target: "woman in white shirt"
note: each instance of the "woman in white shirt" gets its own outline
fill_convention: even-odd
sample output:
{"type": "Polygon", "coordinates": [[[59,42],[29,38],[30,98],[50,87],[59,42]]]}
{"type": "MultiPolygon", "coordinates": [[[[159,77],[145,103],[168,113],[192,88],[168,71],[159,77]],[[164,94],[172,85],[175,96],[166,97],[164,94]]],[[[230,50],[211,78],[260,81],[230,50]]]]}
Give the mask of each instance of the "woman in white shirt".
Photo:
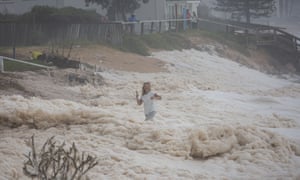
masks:
{"type": "Polygon", "coordinates": [[[146,82],[143,84],[142,91],[142,95],[140,99],[139,96],[138,91],[136,91],[136,100],[138,105],[140,105],[144,103],[144,111],[146,119],[144,120],[152,120],[154,117],[156,113],[154,102],[154,100],[161,100],[162,98],[158,94],[151,92],[151,86],[150,82],[146,82]]]}

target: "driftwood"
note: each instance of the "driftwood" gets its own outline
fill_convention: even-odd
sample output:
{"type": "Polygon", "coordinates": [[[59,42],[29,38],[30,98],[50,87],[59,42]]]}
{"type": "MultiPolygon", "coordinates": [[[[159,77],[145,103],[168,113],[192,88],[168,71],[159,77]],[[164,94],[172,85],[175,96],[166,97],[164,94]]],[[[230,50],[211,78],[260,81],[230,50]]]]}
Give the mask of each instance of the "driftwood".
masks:
{"type": "Polygon", "coordinates": [[[36,149],[34,141],[34,135],[31,138],[31,146],[32,152],[24,156],[28,159],[24,164],[23,171],[25,175],[32,178],[36,178],[40,180],[57,180],[55,179],[64,180],[78,180],[84,177],[88,171],[94,167],[98,164],[96,157],[83,153],[79,153],[74,142],[68,150],[65,150],[65,142],[60,145],[55,145],[58,143],[54,140],[54,136],[47,140],[44,144],[39,154],[36,153],[36,149]]]}

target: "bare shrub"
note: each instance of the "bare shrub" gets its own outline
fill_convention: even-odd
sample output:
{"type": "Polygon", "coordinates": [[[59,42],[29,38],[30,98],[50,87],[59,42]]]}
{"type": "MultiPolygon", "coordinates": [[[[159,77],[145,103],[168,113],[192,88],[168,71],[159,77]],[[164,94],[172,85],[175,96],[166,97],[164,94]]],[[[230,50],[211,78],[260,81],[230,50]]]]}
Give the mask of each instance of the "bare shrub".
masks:
{"type": "Polygon", "coordinates": [[[31,147],[32,151],[27,155],[25,155],[27,159],[24,163],[23,171],[25,175],[32,178],[36,178],[40,180],[57,180],[55,179],[64,180],[77,180],[81,179],[86,176],[87,172],[98,164],[96,158],[88,154],[78,152],[74,142],[70,148],[65,148],[65,143],[58,145],[56,141],[54,141],[54,136],[48,139],[44,144],[42,148],[38,154],[36,153],[36,149],[34,141],[34,134],[31,138],[31,147]]]}

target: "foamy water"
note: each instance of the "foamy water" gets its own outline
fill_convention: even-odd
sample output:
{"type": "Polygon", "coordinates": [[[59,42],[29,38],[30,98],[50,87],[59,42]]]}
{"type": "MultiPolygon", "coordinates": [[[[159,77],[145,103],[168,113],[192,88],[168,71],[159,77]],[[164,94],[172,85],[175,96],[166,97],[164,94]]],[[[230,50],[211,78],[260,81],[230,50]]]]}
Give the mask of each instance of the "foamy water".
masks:
{"type": "Polygon", "coordinates": [[[155,58],[165,61],[170,72],[147,74],[111,71],[101,72],[107,83],[102,87],[97,88],[90,86],[76,87],[72,89],[97,97],[77,102],[58,99],[54,100],[45,100],[38,98],[25,98],[21,96],[0,96],[0,121],[1,127],[0,156],[0,179],[26,179],[22,173],[22,166],[25,159],[23,155],[31,150],[25,141],[34,133],[39,148],[47,138],[55,135],[58,141],[75,142],[81,151],[86,151],[97,156],[100,164],[90,171],[89,177],[93,179],[233,179],[299,179],[300,155],[300,85],[288,80],[281,79],[252,70],[216,55],[194,50],[184,50],[182,51],[160,52],[152,54],[155,58]],[[158,113],[154,121],[144,121],[143,108],[135,103],[135,90],[140,91],[143,81],[151,81],[153,90],[163,97],[162,101],[157,101],[158,113]],[[3,126],[17,127],[12,129],[3,126]]]}

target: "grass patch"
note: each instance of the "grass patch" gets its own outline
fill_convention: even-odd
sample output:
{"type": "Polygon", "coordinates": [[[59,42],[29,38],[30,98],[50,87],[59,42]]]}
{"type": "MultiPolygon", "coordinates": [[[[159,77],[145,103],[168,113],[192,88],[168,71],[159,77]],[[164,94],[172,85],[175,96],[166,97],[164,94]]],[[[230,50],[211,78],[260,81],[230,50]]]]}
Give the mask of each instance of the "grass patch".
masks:
{"type": "Polygon", "coordinates": [[[5,56],[10,53],[10,50],[12,53],[12,47],[8,47],[4,46],[6,47],[0,47],[0,56],[5,56]]]}
{"type": "Polygon", "coordinates": [[[209,38],[218,42],[222,44],[224,44],[233,49],[247,56],[250,56],[250,52],[248,50],[247,45],[247,41],[246,37],[242,36],[239,36],[228,33],[216,32],[207,31],[203,30],[190,30],[182,33],[186,35],[186,36],[190,36],[205,37],[209,38]]]}
{"type": "MultiPolygon", "coordinates": [[[[149,48],[163,50],[175,50],[188,49],[193,47],[193,46],[189,39],[191,37],[202,37],[209,38],[227,46],[247,56],[250,56],[250,52],[248,51],[246,38],[242,36],[236,36],[228,33],[214,32],[207,31],[203,30],[189,30],[184,32],[178,33],[170,32],[149,34],[141,36],[137,35],[125,35],[122,46],[118,48],[124,51],[138,54],[146,56],[149,55],[149,48]]],[[[250,40],[251,42],[251,37],[250,40]]]]}
{"type": "MultiPolygon", "coordinates": [[[[34,71],[42,69],[45,69],[40,67],[39,67],[26,64],[12,61],[4,60],[4,70],[7,71],[12,72],[19,71],[17,72],[28,71],[34,71]]],[[[48,65],[40,61],[36,60],[29,60],[31,61],[25,61],[28,62],[44,65],[48,65]]]]}
{"type": "Polygon", "coordinates": [[[180,34],[178,33],[165,32],[167,33],[157,34],[159,33],[145,35],[141,37],[142,41],[149,47],[155,49],[173,50],[176,49],[183,49],[190,48],[191,46],[191,44],[189,40],[180,34]]]}
{"type": "MultiPolygon", "coordinates": [[[[64,49],[64,54],[68,53],[72,43],[73,47],[71,54],[74,50],[74,46],[80,45],[81,46],[86,46],[98,44],[116,49],[123,51],[137,54],[141,55],[146,56],[150,55],[150,49],[164,50],[175,50],[188,49],[194,47],[194,46],[189,39],[195,37],[199,37],[208,38],[225,45],[247,56],[250,56],[250,52],[249,52],[247,47],[246,38],[242,36],[237,36],[228,33],[214,32],[203,30],[188,30],[184,32],[170,32],[147,34],[143,35],[143,36],[131,34],[126,34],[123,38],[123,43],[119,45],[113,45],[105,41],[80,39],[70,41],[72,40],[51,41],[43,45],[46,46],[56,52],[62,53],[62,49],[64,49]]],[[[14,69],[19,65],[13,65],[11,61],[6,67],[14,69]]],[[[20,65],[25,67],[20,69],[35,69],[38,67],[27,67],[29,65],[20,65]]],[[[9,48],[0,48],[0,53],[5,51],[9,48]]],[[[250,38],[249,42],[254,41],[250,38]]]]}
{"type": "Polygon", "coordinates": [[[126,35],[125,37],[124,35],[123,43],[120,47],[120,49],[126,52],[130,52],[138,54],[145,56],[151,55],[150,54],[146,45],[141,39],[141,37],[136,35],[126,35]]]}
{"type": "Polygon", "coordinates": [[[123,40],[123,44],[117,48],[119,49],[128,52],[134,53],[145,56],[150,55],[149,50],[149,48],[156,49],[170,50],[179,49],[186,49],[191,47],[191,44],[189,40],[180,34],[178,33],[171,33],[167,32],[165,33],[160,33],[162,34],[157,33],[144,35],[143,36],[135,35],[125,35],[123,40]]]}

